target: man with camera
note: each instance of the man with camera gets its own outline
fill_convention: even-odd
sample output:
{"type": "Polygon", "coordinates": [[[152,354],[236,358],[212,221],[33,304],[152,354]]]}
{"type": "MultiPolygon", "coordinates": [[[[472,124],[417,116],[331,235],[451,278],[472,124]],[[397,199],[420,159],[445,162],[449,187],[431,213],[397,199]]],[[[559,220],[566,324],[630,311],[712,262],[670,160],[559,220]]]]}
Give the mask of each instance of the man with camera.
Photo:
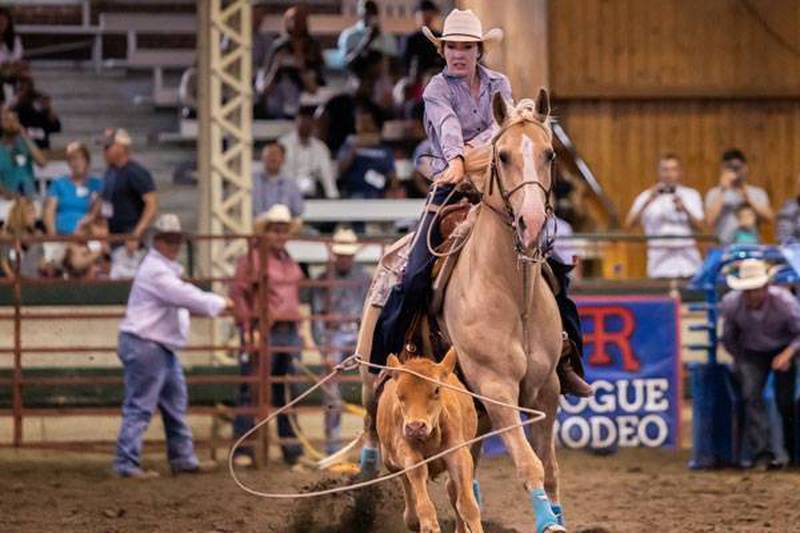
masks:
{"type": "Polygon", "coordinates": [[[719,185],[708,191],[705,198],[706,216],[709,224],[713,228],[722,245],[731,243],[738,227],[736,212],[743,205],[750,205],[755,212],[759,223],[772,221],[774,217],[769,198],[765,190],[747,183],[749,170],[746,157],[741,150],[734,148],[723,152],[721,174],[719,180],[719,185]]]}
{"type": "Polygon", "coordinates": [[[626,230],[640,224],[648,238],[647,272],[650,278],[682,278],[692,276],[701,265],[702,259],[694,239],[689,237],[693,232],[702,229],[703,223],[702,198],[697,190],[681,185],[682,171],[680,159],[675,154],[666,154],[659,161],[657,183],[637,196],[625,221],[626,230]],[[651,237],[670,237],[670,238],[655,239],[651,237]],[[673,238],[686,235],[688,238],[673,238]]]}

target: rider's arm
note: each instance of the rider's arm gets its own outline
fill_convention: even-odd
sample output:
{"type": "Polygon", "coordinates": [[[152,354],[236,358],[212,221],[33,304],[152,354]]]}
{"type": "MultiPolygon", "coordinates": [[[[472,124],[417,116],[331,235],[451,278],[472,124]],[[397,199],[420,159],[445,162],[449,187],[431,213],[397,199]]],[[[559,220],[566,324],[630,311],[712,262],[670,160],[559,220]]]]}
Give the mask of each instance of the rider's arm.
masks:
{"type": "Polygon", "coordinates": [[[442,154],[448,162],[457,157],[464,157],[464,140],[462,134],[461,124],[451,104],[449,96],[449,89],[445,80],[439,77],[434,77],[425,89],[423,96],[425,107],[425,125],[426,133],[433,136],[437,139],[442,150],[442,154]]]}

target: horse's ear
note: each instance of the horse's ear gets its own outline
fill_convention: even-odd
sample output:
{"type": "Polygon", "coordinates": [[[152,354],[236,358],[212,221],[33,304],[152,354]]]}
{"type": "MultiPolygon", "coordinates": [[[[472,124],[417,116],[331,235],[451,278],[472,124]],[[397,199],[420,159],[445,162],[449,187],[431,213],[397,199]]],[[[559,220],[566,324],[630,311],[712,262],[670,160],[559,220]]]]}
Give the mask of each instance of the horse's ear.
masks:
{"type": "Polygon", "coordinates": [[[540,88],[536,98],[535,107],[537,115],[540,121],[545,121],[549,117],[551,108],[550,106],[549,93],[544,87],[540,88]]]}
{"type": "Polygon", "coordinates": [[[496,92],[493,97],[492,104],[493,115],[498,126],[502,126],[508,118],[509,113],[508,109],[508,105],[505,99],[500,92],[496,92]]]}
{"type": "MultiPolygon", "coordinates": [[[[387,366],[391,368],[391,369],[395,369],[400,368],[402,364],[396,355],[392,354],[387,357],[387,366]]],[[[389,371],[389,373],[392,378],[396,378],[399,374],[399,372],[395,370],[396,371],[389,371]]]]}
{"type": "Polygon", "coordinates": [[[457,361],[457,353],[455,349],[451,348],[447,353],[442,361],[439,365],[441,372],[441,379],[445,379],[454,371],[457,361]]]}

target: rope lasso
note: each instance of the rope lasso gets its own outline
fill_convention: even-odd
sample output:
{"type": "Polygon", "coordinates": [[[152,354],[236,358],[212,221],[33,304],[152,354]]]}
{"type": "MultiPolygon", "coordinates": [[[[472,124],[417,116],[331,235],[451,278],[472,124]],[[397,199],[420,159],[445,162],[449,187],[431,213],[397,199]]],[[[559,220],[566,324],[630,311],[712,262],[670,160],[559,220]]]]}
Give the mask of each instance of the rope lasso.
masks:
{"type": "Polygon", "coordinates": [[[334,370],[296,398],[256,424],[236,441],[229,452],[228,461],[229,474],[237,486],[245,492],[258,497],[273,499],[303,499],[351,491],[374,485],[400,476],[414,469],[441,458],[460,448],[466,447],[494,436],[538,422],[547,417],[544,412],[515,405],[483,396],[402,367],[391,368],[387,366],[364,361],[358,354],[354,354],[337,365],[334,370]],[[397,472],[350,485],[303,493],[272,493],[254,490],[243,484],[236,474],[233,461],[235,452],[242,443],[254,433],[277,416],[298,403],[336,376],[339,372],[355,369],[360,365],[385,370],[404,372],[435,384],[462,394],[466,394],[482,401],[496,405],[513,409],[530,415],[529,419],[516,424],[497,429],[454,446],[416,463],[397,472]]]}

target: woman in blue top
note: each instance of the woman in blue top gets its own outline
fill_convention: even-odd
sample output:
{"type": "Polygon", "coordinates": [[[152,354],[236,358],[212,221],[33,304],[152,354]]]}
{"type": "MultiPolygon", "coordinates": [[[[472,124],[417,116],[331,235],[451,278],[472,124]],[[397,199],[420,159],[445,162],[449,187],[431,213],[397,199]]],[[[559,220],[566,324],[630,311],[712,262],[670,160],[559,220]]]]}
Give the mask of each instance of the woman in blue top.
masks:
{"type": "MultiPolygon", "coordinates": [[[[445,20],[442,37],[437,39],[426,26],[423,31],[447,61],[442,72],[431,79],[423,94],[425,107],[424,126],[432,146],[432,165],[435,185],[431,193],[430,203],[435,206],[460,201],[461,194],[452,190],[465,176],[464,161],[465,147],[476,147],[488,143],[496,129],[492,111],[492,98],[498,91],[507,101],[512,99],[510,84],[507,77],[480,64],[485,44],[502,39],[502,31],[494,28],[483,34],[480,22],[471,10],[454,9],[445,20]]],[[[419,224],[402,282],[392,290],[383,308],[374,333],[371,359],[382,364],[389,353],[401,353],[407,331],[416,313],[427,305],[431,287],[431,272],[435,259],[428,249],[427,235],[434,216],[433,210],[426,210],[419,224]]],[[[557,298],[565,329],[580,351],[581,341],[578,314],[574,304],[562,290],[557,298]]],[[[585,396],[591,394],[591,389],[576,372],[568,359],[564,358],[559,370],[563,391],[585,396]]],[[[437,227],[431,229],[431,246],[436,247],[443,241],[437,227]]],[[[554,264],[554,269],[567,287],[564,265],[554,264]]],[[[580,359],[576,357],[575,365],[580,366],[580,359]]]]}
{"type": "Polygon", "coordinates": [[[19,195],[29,197],[35,194],[36,186],[33,168],[34,161],[40,168],[47,164],[47,158],[34,142],[29,139],[16,114],[6,106],[0,113],[0,126],[2,130],[2,137],[0,137],[0,194],[8,198],[12,198],[19,195]]]}
{"type": "Polygon", "coordinates": [[[102,181],[99,177],[89,176],[90,153],[87,147],[79,142],[73,142],[68,145],[66,150],[67,162],[70,168],[70,175],[57,178],[49,187],[43,218],[49,235],[57,234],[64,235],[73,234],[81,221],[88,213],[92,203],[102,189],[102,181]]]}

